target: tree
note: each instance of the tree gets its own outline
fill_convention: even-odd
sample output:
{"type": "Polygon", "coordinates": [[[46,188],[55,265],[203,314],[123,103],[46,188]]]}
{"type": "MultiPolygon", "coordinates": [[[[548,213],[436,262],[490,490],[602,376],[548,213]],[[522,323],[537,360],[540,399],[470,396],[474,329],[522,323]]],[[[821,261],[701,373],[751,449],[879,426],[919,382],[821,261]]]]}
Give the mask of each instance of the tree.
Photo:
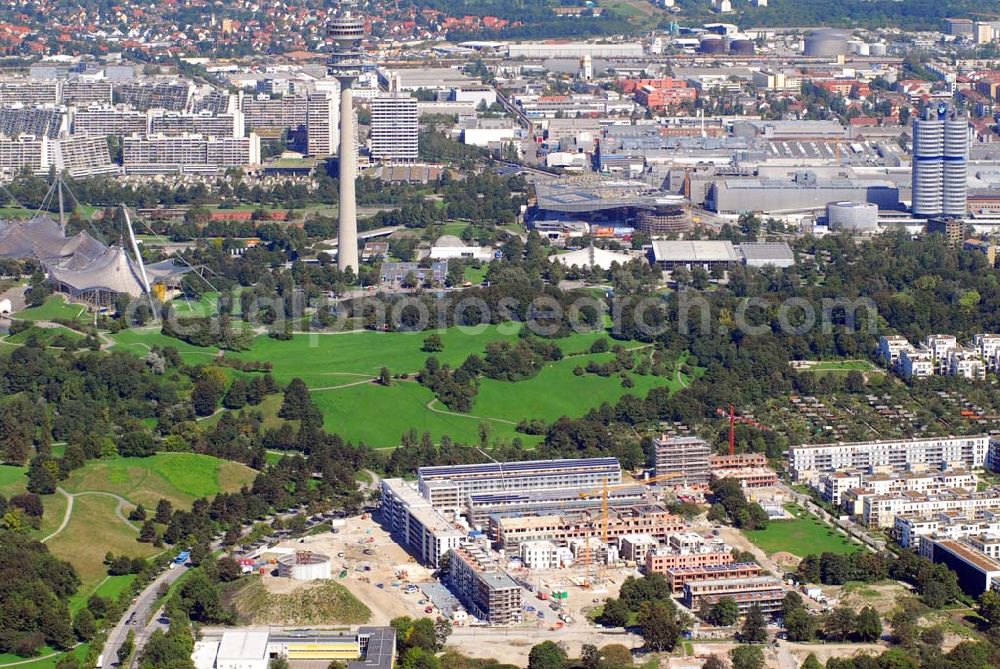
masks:
{"type": "Polygon", "coordinates": [[[444,346],[441,336],[437,334],[431,334],[423,340],[422,351],[431,353],[443,351],[444,346]]]}
{"type": "Polygon", "coordinates": [[[728,669],[726,661],[719,654],[710,654],[702,666],[702,669],[728,669]]]}
{"type": "Polygon", "coordinates": [[[755,645],[740,645],[730,650],[730,657],[732,665],[732,669],[762,669],[764,666],[764,657],[762,647],[755,645]]]}
{"type": "Polygon", "coordinates": [[[642,629],[641,635],[647,647],[656,652],[672,651],[679,640],[682,630],[677,620],[675,611],[667,604],[668,600],[662,601],[648,601],[643,604],[638,614],[637,623],[642,629]]]}
{"type": "Polygon", "coordinates": [[[130,658],[134,650],[134,631],[130,628],[125,639],[117,651],[117,657],[119,665],[126,664],[128,659],[130,658]]]}
{"type": "Polygon", "coordinates": [[[545,641],[532,647],[529,653],[528,669],[562,669],[566,668],[567,658],[565,651],[555,643],[551,641],[545,641]]]}
{"type": "Polygon", "coordinates": [[[140,503],[130,512],[128,518],[132,521],[139,522],[147,520],[147,513],[143,505],[140,503]]]}
{"type": "Polygon", "coordinates": [[[759,606],[753,605],[747,612],[740,634],[740,640],[746,644],[753,644],[764,643],[767,639],[767,621],[762,611],[759,606]]]}
{"type": "Polygon", "coordinates": [[[801,666],[801,669],[824,669],[823,666],[816,657],[814,653],[810,653],[805,660],[801,666]]]}
{"type": "Polygon", "coordinates": [[[787,615],[784,619],[787,635],[789,640],[799,642],[809,641],[814,638],[816,630],[816,621],[813,615],[803,607],[795,609],[787,615]]]}
{"type": "Polygon", "coordinates": [[[379,373],[377,382],[381,385],[388,387],[392,385],[392,378],[389,369],[386,367],[382,367],[379,373]]]}
{"type": "Polygon", "coordinates": [[[583,669],[599,669],[600,663],[600,653],[598,647],[592,644],[583,644],[581,650],[580,661],[583,669]]]}
{"type": "Polygon", "coordinates": [[[874,642],[880,640],[882,633],[882,626],[881,619],[877,611],[873,607],[867,606],[862,609],[857,617],[855,629],[855,634],[858,640],[862,642],[874,642]]]}
{"type": "Polygon", "coordinates": [[[782,616],[787,618],[791,612],[804,606],[803,600],[800,594],[794,590],[790,590],[786,594],[783,600],[782,609],[782,616]]]}
{"type": "Polygon", "coordinates": [[[91,640],[97,632],[97,628],[94,616],[90,610],[84,608],[78,612],[73,621],[73,631],[77,638],[82,642],[86,642],[91,640]]]}
{"type": "Polygon", "coordinates": [[[158,536],[155,526],[152,520],[145,520],[142,525],[137,539],[139,542],[146,543],[151,543],[155,542],[158,536]]]}
{"type": "Polygon", "coordinates": [[[724,597],[710,607],[708,621],[717,626],[730,626],[736,623],[739,617],[739,608],[735,600],[730,597],[724,597]]]}
{"type": "Polygon", "coordinates": [[[991,627],[995,627],[1000,626],[1000,593],[993,590],[986,590],[980,597],[977,603],[977,612],[987,623],[991,627]]]}
{"type": "Polygon", "coordinates": [[[29,468],[28,475],[27,489],[31,492],[41,495],[54,494],[58,485],[58,480],[48,463],[55,465],[55,460],[45,456],[38,456],[32,460],[29,468]]]}
{"type": "Polygon", "coordinates": [[[600,649],[598,665],[599,669],[626,669],[634,664],[631,652],[626,646],[619,644],[608,644],[600,649]]]}
{"type": "Polygon", "coordinates": [[[278,414],[280,418],[291,419],[300,419],[306,417],[312,404],[312,400],[307,386],[300,378],[293,378],[285,389],[284,394],[283,402],[278,414]]]}
{"type": "Polygon", "coordinates": [[[172,503],[168,499],[161,498],[157,505],[154,520],[155,522],[161,524],[166,524],[170,523],[173,513],[172,503]]]}
{"type": "Polygon", "coordinates": [[[619,598],[611,598],[606,601],[602,612],[598,619],[601,624],[610,627],[623,627],[628,624],[630,613],[629,608],[625,602],[619,598]]]}
{"type": "Polygon", "coordinates": [[[847,639],[855,631],[856,621],[855,615],[852,609],[846,606],[839,606],[825,616],[823,623],[823,634],[828,639],[836,641],[842,641],[847,639]]]}
{"type": "Polygon", "coordinates": [[[279,655],[271,659],[268,665],[268,669],[289,669],[289,663],[286,657],[279,655]]]}

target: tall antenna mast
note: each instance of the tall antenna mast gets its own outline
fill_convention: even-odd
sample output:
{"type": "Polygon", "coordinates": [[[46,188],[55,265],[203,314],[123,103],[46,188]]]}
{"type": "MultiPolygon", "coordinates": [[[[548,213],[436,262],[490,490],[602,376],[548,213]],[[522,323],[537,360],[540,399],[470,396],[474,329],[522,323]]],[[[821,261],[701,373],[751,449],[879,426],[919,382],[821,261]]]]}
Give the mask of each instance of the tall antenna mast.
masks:
{"type": "Polygon", "coordinates": [[[140,278],[142,282],[142,287],[149,301],[154,320],[157,318],[157,314],[144,264],[140,253],[132,226],[127,206],[123,204],[121,206],[124,216],[125,223],[131,247],[135,257],[139,270],[140,278]]]}
{"type": "Polygon", "coordinates": [[[66,234],[66,221],[64,205],[64,200],[61,176],[56,176],[56,184],[58,196],[58,201],[61,228],[64,238],[66,234]]]}

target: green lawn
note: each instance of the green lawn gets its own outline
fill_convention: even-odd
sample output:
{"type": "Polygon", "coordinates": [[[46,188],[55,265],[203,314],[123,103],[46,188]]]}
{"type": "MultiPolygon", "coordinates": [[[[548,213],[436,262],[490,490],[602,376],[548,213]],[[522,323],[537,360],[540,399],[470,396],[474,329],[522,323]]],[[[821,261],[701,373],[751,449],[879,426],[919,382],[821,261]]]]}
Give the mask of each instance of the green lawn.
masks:
{"type": "Polygon", "coordinates": [[[851,360],[841,360],[819,361],[810,367],[811,371],[862,371],[866,372],[871,371],[877,371],[877,368],[870,362],[866,360],[856,359],[851,360]]]}
{"type": "Polygon", "coordinates": [[[479,268],[469,266],[471,267],[464,268],[464,280],[475,284],[479,284],[483,282],[486,276],[488,269],[485,265],[479,268]]]}
{"type": "Polygon", "coordinates": [[[120,458],[90,462],[84,468],[74,471],[62,485],[68,492],[96,491],[107,492],[119,495],[134,503],[141,503],[151,511],[162,496],[176,505],[186,506],[198,498],[212,496],[223,490],[232,491],[253,480],[255,474],[253,470],[241,464],[204,455],[188,453],[163,453],[145,458],[120,458]]]}
{"type": "Polygon", "coordinates": [[[52,295],[39,307],[29,308],[16,313],[15,317],[22,320],[49,321],[59,320],[74,321],[80,320],[81,315],[86,315],[86,308],[81,305],[67,303],[63,295],[52,295]]]}
{"type": "Polygon", "coordinates": [[[745,532],[746,536],[769,555],[779,552],[787,552],[802,557],[809,554],[820,554],[826,552],[845,554],[855,552],[861,549],[860,545],[852,542],[844,535],[824,524],[814,516],[797,505],[790,504],[785,507],[797,518],[790,520],[771,521],[766,529],[745,532]]]}
{"type": "MultiPolygon", "coordinates": [[[[0,669],[13,663],[19,663],[11,667],[11,669],[54,669],[57,663],[63,656],[73,654],[82,665],[88,654],[90,645],[89,643],[78,646],[71,651],[48,659],[41,659],[21,664],[26,659],[12,654],[0,654],[0,669]]],[[[43,657],[55,651],[49,647],[45,647],[40,651],[39,655],[43,657]]]]}
{"type": "Polygon", "coordinates": [[[162,334],[159,325],[145,328],[135,328],[122,331],[109,336],[115,343],[115,350],[125,350],[139,356],[144,356],[154,347],[165,348],[169,346],[176,349],[186,364],[198,364],[208,362],[218,354],[218,349],[211,347],[199,347],[162,334]]]}
{"type": "MultiPolygon", "coordinates": [[[[444,350],[432,354],[421,350],[428,332],[402,333],[358,331],[335,334],[300,334],[285,342],[258,335],[248,350],[225,354],[238,359],[273,362],[273,374],[281,385],[300,377],[313,392],[313,398],[324,414],[326,428],[350,440],[376,447],[397,446],[401,434],[411,429],[430,433],[436,441],[445,435],[466,443],[478,441],[481,422],[490,426],[491,437],[507,439],[518,437],[529,447],[538,444],[540,437],[516,433],[515,424],[526,417],[551,421],[563,416],[578,417],[604,402],[614,403],[627,392],[643,398],[654,386],[666,386],[676,391],[682,385],[676,376],[663,377],[630,375],[635,387],[623,388],[620,376],[573,375],[574,367],[587,365],[588,360],[610,361],[612,354],[586,354],[595,340],[609,337],[604,331],[577,333],[555,340],[566,358],[550,364],[534,378],[514,384],[483,379],[471,413],[455,415],[437,401],[431,391],[412,380],[431,354],[444,364],[458,366],[471,354],[482,355],[488,342],[501,340],[516,341],[520,325],[508,323],[474,328],[451,328],[438,331],[444,350]],[[387,387],[371,383],[384,365],[393,375],[408,374],[387,387]]],[[[208,362],[218,350],[194,347],[164,336],[154,329],[123,331],[113,336],[119,347],[142,356],[152,346],[175,346],[187,362],[208,362]]],[[[276,426],[280,397],[274,396],[258,408],[265,416],[266,426],[276,426]]],[[[642,345],[637,342],[622,342],[631,349],[642,345]]]]}
{"type": "Polygon", "coordinates": [[[59,325],[61,326],[51,328],[34,326],[27,329],[14,335],[9,336],[3,341],[13,344],[24,344],[32,335],[47,346],[51,346],[59,337],[64,337],[75,342],[85,339],[85,335],[72,329],[59,325]]]}
{"type": "Polygon", "coordinates": [[[138,532],[116,516],[115,511],[118,503],[114,498],[102,495],[84,495],[76,497],[71,519],[64,531],[46,543],[49,549],[54,555],[73,564],[81,580],[81,592],[89,592],[99,585],[107,575],[103,559],[107,552],[145,557],[155,554],[158,550],[153,545],[136,542],[138,532]]]}

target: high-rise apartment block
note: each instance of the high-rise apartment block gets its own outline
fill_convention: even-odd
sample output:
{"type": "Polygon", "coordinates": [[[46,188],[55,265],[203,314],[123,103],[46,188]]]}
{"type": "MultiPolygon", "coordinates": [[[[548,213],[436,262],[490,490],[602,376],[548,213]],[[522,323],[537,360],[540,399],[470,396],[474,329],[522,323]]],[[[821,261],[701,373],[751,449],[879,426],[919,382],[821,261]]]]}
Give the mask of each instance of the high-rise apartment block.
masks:
{"type": "Polygon", "coordinates": [[[338,102],[335,96],[327,92],[315,92],[307,95],[306,112],[307,154],[317,157],[326,157],[336,152],[339,146],[339,109],[338,102]]]}
{"type": "Polygon", "coordinates": [[[126,172],[131,174],[190,173],[215,174],[230,168],[260,163],[260,138],[251,132],[247,138],[215,137],[194,134],[173,136],[159,134],[151,135],[135,135],[123,138],[123,160],[126,172]]]}
{"type": "Polygon", "coordinates": [[[418,116],[417,100],[405,94],[393,94],[372,99],[371,116],[371,155],[373,159],[386,162],[415,162],[418,158],[418,116]]]}

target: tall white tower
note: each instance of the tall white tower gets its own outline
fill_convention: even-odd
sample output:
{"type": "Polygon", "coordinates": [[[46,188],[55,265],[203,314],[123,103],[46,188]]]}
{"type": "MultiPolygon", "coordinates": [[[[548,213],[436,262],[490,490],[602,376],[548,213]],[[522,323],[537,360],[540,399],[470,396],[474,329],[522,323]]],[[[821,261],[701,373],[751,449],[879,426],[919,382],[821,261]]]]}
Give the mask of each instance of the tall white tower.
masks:
{"type": "Polygon", "coordinates": [[[364,21],[347,11],[343,15],[333,19],[328,27],[328,36],[334,44],[328,62],[328,72],[340,82],[339,198],[338,259],[338,268],[342,270],[349,268],[358,273],[357,222],[355,184],[357,165],[356,131],[354,121],[352,86],[361,73],[363,54],[360,47],[364,36],[364,21]]]}
{"type": "Polygon", "coordinates": [[[969,143],[968,119],[942,103],[936,107],[927,106],[922,117],[914,120],[913,128],[912,183],[912,214],[922,217],[939,216],[963,217],[967,212],[967,178],[969,143]]]}

